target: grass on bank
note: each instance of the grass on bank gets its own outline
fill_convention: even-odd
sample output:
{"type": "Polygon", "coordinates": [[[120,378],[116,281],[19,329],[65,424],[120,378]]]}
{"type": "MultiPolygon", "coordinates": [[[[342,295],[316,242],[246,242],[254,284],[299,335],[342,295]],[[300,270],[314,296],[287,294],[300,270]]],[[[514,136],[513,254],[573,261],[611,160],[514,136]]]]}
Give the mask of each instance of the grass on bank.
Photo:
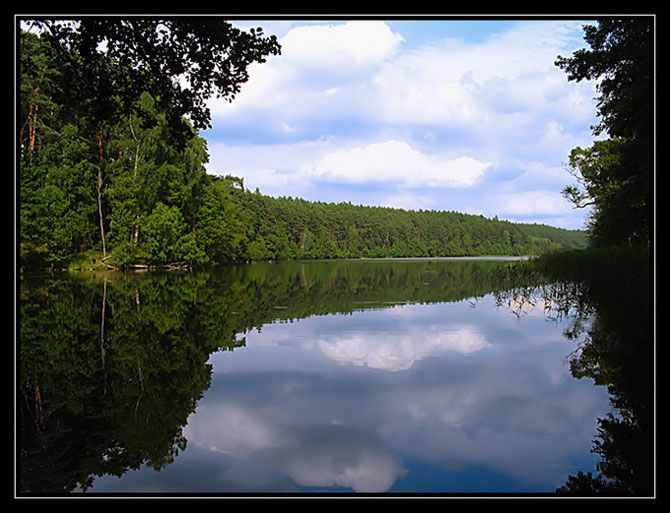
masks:
{"type": "Polygon", "coordinates": [[[552,252],[544,254],[533,260],[534,267],[548,277],[566,280],[586,281],[590,283],[597,283],[604,287],[619,286],[626,286],[633,283],[649,283],[652,277],[651,270],[651,252],[649,247],[623,246],[619,247],[596,247],[552,252]]]}

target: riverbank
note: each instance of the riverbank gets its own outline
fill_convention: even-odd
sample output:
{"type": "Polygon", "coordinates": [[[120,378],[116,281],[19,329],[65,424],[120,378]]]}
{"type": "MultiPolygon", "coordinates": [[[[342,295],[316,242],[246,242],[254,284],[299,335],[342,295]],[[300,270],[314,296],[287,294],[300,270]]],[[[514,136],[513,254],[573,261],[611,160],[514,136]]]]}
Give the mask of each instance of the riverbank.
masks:
{"type": "Polygon", "coordinates": [[[592,282],[597,281],[605,283],[609,281],[616,281],[617,277],[629,276],[641,279],[652,278],[651,257],[650,247],[627,246],[625,247],[613,247],[578,249],[553,252],[541,255],[534,260],[534,266],[541,272],[554,278],[577,280],[587,279],[592,282]]]}

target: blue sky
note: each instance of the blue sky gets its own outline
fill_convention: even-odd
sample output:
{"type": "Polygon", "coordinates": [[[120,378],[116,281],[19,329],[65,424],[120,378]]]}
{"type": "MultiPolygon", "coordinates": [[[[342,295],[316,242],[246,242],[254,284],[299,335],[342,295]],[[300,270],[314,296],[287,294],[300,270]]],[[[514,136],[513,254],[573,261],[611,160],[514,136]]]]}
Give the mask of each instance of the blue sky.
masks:
{"type": "Polygon", "coordinates": [[[418,209],[450,210],[522,222],[534,222],[569,228],[583,228],[587,211],[574,209],[559,192],[574,181],[565,165],[572,147],[592,145],[591,125],[596,123],[594,82],[569,83],[565,73],[554,65],[557,55],[568,56],[585,45],[582,26],[589,21],[550,19],[448,20],[356,19],[346,20],[235,20],[239,28],[262,27],[265,33],[278,36],[283,53],[251,67],[250,78],[234,101],[210,100],[213,128],[200,134],[208,140],[211,173],[242,176],[246,187],[273,196],[291,196],[313,200],[418,209]]]}

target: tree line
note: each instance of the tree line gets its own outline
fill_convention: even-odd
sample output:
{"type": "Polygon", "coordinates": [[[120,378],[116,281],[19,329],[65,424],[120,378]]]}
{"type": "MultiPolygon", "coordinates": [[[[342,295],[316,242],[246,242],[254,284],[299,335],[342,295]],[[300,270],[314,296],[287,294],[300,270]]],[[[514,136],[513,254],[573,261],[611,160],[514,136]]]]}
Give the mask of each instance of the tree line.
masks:
{"type": "Polygon", "coordinates": [[[586,240],[583,232],[559,229],[544,225],[526,225],[450,211],[419,210],[414,211],[385,207],[354,205],[348,202],[332,203],[306,201],[300,198],[284,197],[274,198],[244,189],[241,181],[230,176],[220,180],[239,184],[232,187],[232,196],[245,231],[238,232],[242,258],[254,260],[413,257],[434,257],[488,255],[529,255],[562,248],[583,246],[586,240]]]}
{"type": "Polygon", "coordinates": [[[524,225],[454,212],[419,211],[314,202],[288,197],[274,198],[246,190],[240,178],[207,174],[208,151],[206,141],[198,136],[198,129],[209,127],[209,112],[203,102],[213,91],[231,101],[246,77],[246,65],[281,51],[274,37],[265,37],[260,28],[246,35],[224,22],[181,20],[103,20],[92,18],[71,25],[44,21],[36,24],[40,31],[21,30],[19,52],[20,94],[17,124],[19,147],[19,243],[21,267],[61,267],[98,260],[111,267],[179,265],[186,266],[260,260],[297,259],[538,254],[553,249],[584,246],[584,233],[539,225],[524,225]],[[182,90],[174,85],[177,75],[192,85],[182,90]],[[212,61],[225,55],[230,62],[226,68],[212,61]],[[107,50],[97,50],[104,41],[107,50]]]}

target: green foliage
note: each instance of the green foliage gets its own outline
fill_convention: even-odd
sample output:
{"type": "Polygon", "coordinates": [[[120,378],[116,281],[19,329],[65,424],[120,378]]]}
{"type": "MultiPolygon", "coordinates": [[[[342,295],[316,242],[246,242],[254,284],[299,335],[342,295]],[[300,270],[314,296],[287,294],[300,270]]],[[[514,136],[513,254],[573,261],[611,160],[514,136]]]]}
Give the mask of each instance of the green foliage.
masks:
{"type": "Polygon", "coordinates": [[[651,37],[652,25],[652,17],[641,16],[621,19],[609,18],[598,20],[597,25],[584,25],[584,38],[591,48],[576,50],[571,58],[558,57],[556,65],[565,70],[570,80],[599,79],[597,86],[600,95],[597,99],[598,114],[601,118],[600,123],[593,128],[596,134],[607,132],[610,136],[627,138],[648,137],[652,112],[650,104],[652,43],[651,37]]]}
{"type": "Polygon", "coordinates": [[[594,207],[589,219],[590,240],[596,245],[629,244],[646,244],[648,240],[648,230],[644,226],[648,221],[648,215],[644,191],[639,190],[640,181],[633,177],[627,176],[629,169],[626,164],[627,153],[631,146],[629,141],[620,138],[597,141],[589,148],[576,147],[571,151],[569,161],[570,168],[578,182],[578,186],[567,186],[562,193],[579,208],[590,206],[594,207]]]}
{"type": "Polygon", "coordinates": [[[243,215],[251,224],[246,256],[248,260],[358,258],[381,258],[510,255],[531,255],[559,249],[583,247],[586,241],[584,232],[556,228],[544,225],[527,225],[447,211],[411,211],[381,207],[356,206],[349,203],[335,203],[313,202],[287,197],[274,198],[247,191],[237,192],[233,197],[243,215]]]}
{"type": "Polygon", "coordinates": [[[236,31],[219,33],[212,24],[171,21],[163,26],[155,21],[89,20],[69,27],[56,23],[45,23],[43,35],[21,33],[21,116],[25,119],[20,128],[20,242],[22,266],[64,266],[78,254],[89,251],[100,252],[105,265],[122,268],[138,264],[154,266],[176,265],[187,266],[264,260],[540,254],[555,249],[580,246],[581,233],[537,225],[523,225],[453,212],[416,211],[315,202],[283,197],[274,198],[246,190],[240,178],[208,175],[204,166],[209,157],[206,143],[196,132],[208,119],[200,100],[218,88],[232,99],[246,75],[242,70],[249,62],[275,50],[273,38],[263,38],[258,30],[249,39],[236,31]],[[197,96],[186,101],[152,73],[153,66],[171,76],[183,71],[202,89],[197,96]],[[214,48],[214,55],[227,45],[233,45],[222,69],[211,69],[211,58],[197,52],[215,40],[223,46],[214,48]],[[158,52],[156,29],[159,25],[177,37],[158,52]],[[174,122],[173,115],[186,109],[194,125],[174,122]],[[95,48],[105,34],[110,51],[101,54],[95,48]],[[240,69],[229,68],[237,57],[246,63],[240,69]],[[188,57],[182,64],[175,56],[181,52],[188,57]],[[147,53],[143,56],[134,53],[140,47],[147,53]],[[139,38],[143,33],[148,39],[145,45],[139,38]],[[72,84],[82,85],[73,92],[72,84]]]}
{"type": "MultiPolygon", "coordinates": [[[[170,129],[170,141],[180,147],[191,138],[190,128],[183,120],[188,115],[196,129],[210,128],[210,112],[205,102],[213,94],[231,101],[248,79],[247,67],[254,62],[264,62],[268,55],[280,53],[280,47],[275,36],[265,37],[261,28],[245,32],[220,19],[193,18],[87,17],[67,23],[57,20],[42,20],[32,22],[43,30],[44,38],[54,49],[53,58],[57,68],[63,70],[69,84],[60,101],[71,111],[84,111],[97,122],[117,123],[136,109],[135,103],[145,91],[159,102],[159,109],[165,113],[170,129]],[[178,86],[178,79],[188,86],[178,86]]],[[[147,117],[140,111],[145,127],[153,126],[151,114],[147,117]]]]}
{"type": "Polygon", "coordinates": [[[181,241],[186,229],[183,217],[180,212],[176,207],[169,207],[159,202],[156,207],[143,223],[145,235],[145,240],[143,246],[143,252],[149,261],[163,264],[180,260],[182,255],[181,241]]]}
{"type": "Polygon", "coordinates": [[[209,186],[205,187],[195,219],[197,245],[201,248],[211,261],[221,263],[229,263],[241,259],[246,241],[245,229],[238,206],[232,200],[233,190],[229,184],[222,179],[214,178],[209,186]]]}
{"type": "Polygon", "coordinates": [[[611,19],[599,20],[596,26],[584,26],[585,39],[591,48],[576,50],[571,58],[559,57],[555,64],[567,72],[569,80],[598,80],[597,112],[601,121],[592,128],[595,136],[606,132],[609,139],[595,142],[589,149],[575,148],[570,155],[570,167],[578,183],[564,189],[563,194],[579,208],[592,205],[592,214],[589,221],[592,243],[596,245],[648,245],[650,240],[651,211],[652,103],[651,99],[652,55],[651,18],[642,16],[623,19],[611,19]]]}

